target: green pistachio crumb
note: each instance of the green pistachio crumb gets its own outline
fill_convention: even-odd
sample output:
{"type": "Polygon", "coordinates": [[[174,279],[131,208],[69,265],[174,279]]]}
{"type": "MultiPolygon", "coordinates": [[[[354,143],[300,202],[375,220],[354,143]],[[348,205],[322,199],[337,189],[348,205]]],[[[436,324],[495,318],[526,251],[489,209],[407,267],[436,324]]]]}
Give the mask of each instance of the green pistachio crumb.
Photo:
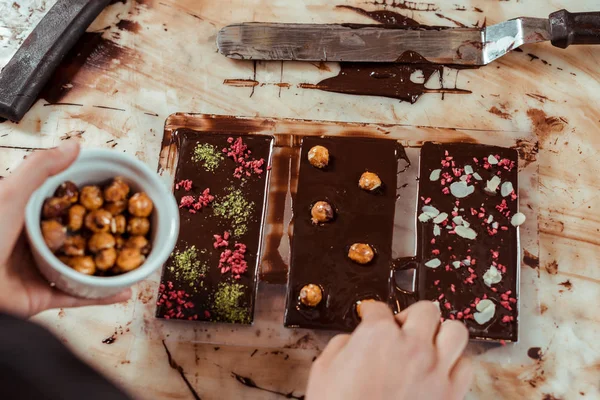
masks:
{"type": "Polygon", "coordinates": [[[246,304],[241,304],[241,299],[246,289],[245,285],[234,283],[220,283],[214,297],[214,302],[213,307],[217,320],[227,322],[238,323],[242,323],[246,324],[250,323],[250,318],[246,304]]]}
{"type": "MultiPolygon", "coordinates": [[[[202,286],[203,281],[202,280],[206,275],[208,271],[208,263],[198,260],[198,252],[195,246],[191,246],[183,251],[176,251],[172,254],[173,264],[169,269],[174,275],[175,279],[183,281],[192,288],[196,289],[198,284],[202,286]]],[[[199,252],[202,254],[206,253],[205,248],[199,252]]]]}
{"type": "Polygon", "coordinates": [[[220,164],[224,159],[222,152],[216,146],[204,143],[206,144],[198,144],[194,150],[193,161],[197,162],[202,163],[204,169],[209,172],[214,172],[218,168],[220,164]]]}
{"type": "Polygon", "coordinates": [[[251,220],[254,209],[254,203],[247,200],[240,189],[228,188],[229,193],[221,199],[213,203],[213,210],[214,214],[223,218],[229,221],[232,227],[234,236],[239,237],[248,232],[248,224],[251,220]]]}

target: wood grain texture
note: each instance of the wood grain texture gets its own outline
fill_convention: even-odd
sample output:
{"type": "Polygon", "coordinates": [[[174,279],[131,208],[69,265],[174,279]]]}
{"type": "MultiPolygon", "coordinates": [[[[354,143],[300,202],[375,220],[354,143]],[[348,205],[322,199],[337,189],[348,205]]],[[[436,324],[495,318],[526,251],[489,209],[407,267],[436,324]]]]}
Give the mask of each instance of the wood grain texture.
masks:
{"type": "MultiPolygon", "coordinates": [[[[527,313],[531,329],[523,332],[520,345],[501,349],[472,344],[470,351],[477,355],[477,375],[469,399],[600,398],[598,383],[600,311],[599,238],[600,187],[599,150],[600,50],[591,46],[573,46],[564,51],[547,44],[529,46],[479,70],[444,70],[444,85],[473,91],[462,95],[428,93],[413,105],[386,98],[348,96],[303,88],[339,73],[339,64],[255,63],[228,60],[217,54],[215,41],[218,30],[228,24],[248,21],[322,23],[373,23],[368,17],[334,5],[348,5],[373,10],[391,9],[425,24],[454,26],[490,24],[518,16],[546,16],[560,7],[576,11],[595,11],[596,2],[556,0],[501,1],[469,0],[416,2],[340,0],[337,4],[323,0],[286,1],[256,0],[125,0],[112,3],[89,29],[88,33],[54,76],[52,84],[20,124],[0,123],[0,176],[11,172],[29,148],[48,148],[64,140],[78,140],[85,146],[110,147],[133,154],[156,169],[166,117],[180,111],[199,113],[356,122],[360,124],[375,123],[383,136],[390,124],[403,126],[407,134],[418,131],[438,140],[471,140],[481,136],[512,145],[519,142],[525,155],[539,164],[539,259],[532,256],[522,270],[522,285],[534,285],[527,313]],[[542,360],[531,360],[527,355],[528,347],[541,347],[542,360]],[[251,85],[228,84],[246,81],[251,85]]],[[[189,331],[190,337],[164,337],[160,324],[153,317],[157,276],[137,286],[134,299],[124,305],[79,310],[49,311],[35,319],[54,330],[76,352],[142,398],[193,398],[180,373],[169,365],[162,339],[200,398],[280,399],[279,393],[303,393],[309,365],[318,350],[300,335],[294,345],[309,348],[287,359],[281,354],[252,355],[255,349],[201,345],[203,328],[189,331]],[[245,387],[231,372],[251,377],[258,385],[278,393],[245,387]],[[125,329],[111,346],[101,342],[121,326],[125,329]]],[[[34,24],[54,2],[50,0],[19,0],[0,3],[0,66],[4,66],[34,24]]]]}

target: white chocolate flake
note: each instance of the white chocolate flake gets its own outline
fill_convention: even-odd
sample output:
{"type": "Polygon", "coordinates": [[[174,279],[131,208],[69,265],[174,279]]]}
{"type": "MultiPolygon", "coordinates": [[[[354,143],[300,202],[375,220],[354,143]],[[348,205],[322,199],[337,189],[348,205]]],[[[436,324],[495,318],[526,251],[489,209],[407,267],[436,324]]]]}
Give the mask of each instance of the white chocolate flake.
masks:
{"type": "Polygon", "coordinates": [[[476,180],[481,181],[482,179],[482,177],[476,172],[472,174],[474,175],[473,176],[476,180]]]}
{"type": "Polygon", "coordinates": [[[436,169],[431,172],[430,177],[429,176],[430,181],[435,181],[439,180],[441,172],[441,169],[436,169]]]}
{"type": "Polygon", "coordinates": [[[492,165],[494,165],[498,164],[499,161],[498,160],[494,155],[489,155],[488,158],[488,163],[492,165]]]}
{"type": "Polygon", "coordinates": [[[512,218],[511,219],[511,224],[516,227],[520,226],[521,225],[525,222],[526,218],[525,215],[519,212],[515,214],[514,214],[512,218]]]}
{"type": "Polygon", "coordinates": [[[474,186],[469,186],[466,182],[462,181],[458,182],[453,182],[450,186],[450,190],[452,195],[457,198],[461,199],[466,197],[473,193],[474,191],[474,186]]]}
{"type": "Polygon", "coordinates": [[[472,166],[468,165],[466,165],[465,164],[464,169],[465,174],[473,174],[474,171],[473,170],[472,166]]]}
{"type": "Polygon", "coordinates": [[[501,193],[502,197],[506,197],[510,195],[512,193],[514,189],[512,183],[509,181],[505,182],[504,182],[501,187],[501,193]]]}
{"type": "Polygon", "coordinates": [[[456,269],[460,268],[461,264],[461,262],[459,261],[456,261],[452,262],[453,267],[456,269]]]}
{"type": "Polygon", "coordinates": [[[477,234],[473,229],[462,226],[456,226],[455,229],[456,234],[461,237],[466,239],[473,240],[477,237],[477,234]]]}
{"type": "Polygon", "coordinates": [[[486,186],[485,191],[492,194],[495,194],[501,182],[501,179],[497,176],[495,176],[491,178],[493,179],[488,180],[486,186]]]}
{"type": "Polygon", "coordinates": [[[435,224],[439,224],[446,220],[448,218],[448,214],[446,213],[441,213],[433,219],[433,221],[435,224]]]}
{"type": "Polygon", "coordinates": [[[494,266],[492,265],[485,273],[483,276],[484,283],[489,287],[500,282],[502,279],[502,275],[498,269],[494,266]]]}
{"type": "Polygon", "coordinates": [[[478,312],[474,313],[473,316],[475,320],[478,324],[483,325],[491,320],[495,314],[496,305],[491,300],[487,299],[483,299],[477,304],[476,308],[478,312]]]}
{"type": "Polygon", "coordinates": [[[432,218],[434,218],[441,213],[440,212],[437,208],[436,208],[432,206],[426,206],[428,205],[422,207],[423,214],[424,213],[428,215],[432,218]]]}
{"type": "Polygon", "coordinates": [[[441,230],[439,226],[439,225],[435,224],[437,225],[434,225],[433,232],[434,236],[439,236],[441,234],[441,230]]]}
{"type": "Polygon", "coordinates": [[[424,265],[429,268],[433,268],[433,269],[437,268],[441,265],[441,261],[437,258],[434,258],[426,263],[424,265]]]}

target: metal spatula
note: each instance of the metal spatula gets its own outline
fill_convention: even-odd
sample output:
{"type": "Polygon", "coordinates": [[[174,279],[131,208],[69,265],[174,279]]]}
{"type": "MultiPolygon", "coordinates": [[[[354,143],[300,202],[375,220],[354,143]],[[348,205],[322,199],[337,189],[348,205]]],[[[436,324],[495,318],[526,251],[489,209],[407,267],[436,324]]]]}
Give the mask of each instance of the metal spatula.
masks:
{"type": "Polygon", "coordinates": [[[548,19],[536,18],[518,18],[484,28],[444,28],[434,27],[402,28],[376,25],[364,26],[334,24],[330,25],[303,24],[246,23],[227,26],[219,32],[217,42],[220,53],[230,58],[250,60],[287,60],[310,61],[365,62],[422,62],[424,57],[429,62],[442,64],[485,65],[493,61],[524,44],[551,41],[554,46],[565,48],[572,44],[600,44],[600,12],[576,13],[561,10],[550,15],[548,19]],[[416,52],[422,57],[405,57],[416,52]]]}

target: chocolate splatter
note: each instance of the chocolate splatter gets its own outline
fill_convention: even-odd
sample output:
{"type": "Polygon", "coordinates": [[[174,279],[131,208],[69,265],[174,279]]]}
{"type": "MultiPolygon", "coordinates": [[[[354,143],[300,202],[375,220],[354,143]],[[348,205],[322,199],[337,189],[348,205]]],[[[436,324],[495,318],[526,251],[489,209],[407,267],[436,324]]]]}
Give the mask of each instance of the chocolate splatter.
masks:
{"type": "Polygon", "coordinates": [[[544,305],[546,304],[541,304],[540,307],[540,314],[542,315],[548,310],[548,306],[544,305]]]}
{"type": "Polygon", "coordinates": [[[301,400],[305,399],[305,395],[298,396],[294,395],[293,391],[289,393],[284,393],[265,388],[258,386],[254,380],[248,377],[242,376],[234,372],[231,372],[232,377],[242,384],[248,387],[253,388],[270,393],[282,396],[289,399],[297,399],[301,400]]]}
{"type": "MultiPolygon", "coordinates": [[[[539,141],[532,142],[524,139],[517,139],[515,147],[519,154],[519,158],[523,161],[521,168],[525,168],[533,162],[537,161],[537,156],[539,152],[539,141]]],[[[539,262],[537,262],[537,266],[539,266],[539,262]]],[[[526,252],[526,255],[531,253],[526,252]]]]}
{"type": "Polygon", "coordinates": [[[547,101],[548,101],[555,102],[547,97],[539,94],[530,93],[527,93],[526,95],[542,103],[544,103],[547,101]]]}
{"type": "Polygon", "coordinates": [[[102,341],[103,344],[113,344],[116,340],[116,334],[114,334],[109,337],[103,340],[102,341]]]}
{"type": "Polygon", "coordinates": [[[454,19],[447,17],[442,14],[438,13],[434,14],[439,18],[447,20],[453,23],[459,27],[464,28],[468,28],[468,26],[454,19]]]}
{"type": "Polygon", "coordinates": [[[223,83],[224,84],[229,86],[238,87],[250,87],[254,88],[254,87],[259,85],[259,82],[253,79],[225,79],[223,83]]]}
{"type": "Polygon", "coordinates": [[[558,398],[551,394],[544,394],[542,398],[542,400],[560,400],[562,399],[558,398]]]}
{"type": "Polygon", "coordinates": [[[345,5],[339,5],[335,8],[347,9],[355,12],[359,14],[367,17],[379,23],[386,25],[392,25],[397,27],[418,26],[422,26],[416,20],[406,17],[401,14],[394,12],[386,10],[369,11],[356,7],[349,6],[345,5]]]}
{"type": "Polygon", "coordinates": [[[137,22],[129,20],[123,19],[118,22],[116,26],[120,30],[136,33],[140,31],[141,29],[141,25],[137,22]]]}
{"type": "Polygon", "coordinates": [[[544,111],[540,109],[531,108],[527,111],[527,115],[531,121],[535,132],[539,139],[543,143],[548,136],[554,133],[559,133],[563,131],[567,122],[564,118],[554,117],[548,117],[544,111]]]}
{"type": "Polygon", "coordinates": [[[180,375],[190,391],[193,396],[195,400],[201,400],[201,398],[186,377],[184,369],[173,359],[171,354],[164,340],[162,340],[162,343],[167,355],[169,364],[171,368],[176,370],[180,375]]]}
{"type": "Polygon", "coordinates": [[[510,113],[505,112],[501,110],[497,107],[496,106],[492,106],[488,111],[488,112],[496,115],[503,119],[509,120],[513,118],[512,117],[510,113]]]}
{"type": "Polygon", "coordinates": [[[571,290],[573,285],[572,284],[570,280],[566,280],[566,281],[559,283],[559,285],[564,287],[565,288],[570,291],[571,290]]]}
{"type": "Polygon", "coordinates": [[[523,263],[529,266],[534,269],[540,268],[539,267],[539,258],[531,253],[525,249],[523,259],[523,263]]]}
{"type": "Polygon", "coordinates": [[[537,360],[541,360],[543,355],[540,347],[533,347],[529,348],[527,353],[530,358],[537,360]]]}
{"type": "Polygon", "coordinates": [[[545,270],[551,275],[556,275],[558,272],[558,264],[555,260],[545,265],[545,270]]]}
{"type": "Polygon", "coordinates": [[[392,0],[391,2],[384,0],[373,0],[370,4],[376,5],[380,5],[395,8],[408,10],[415,11],[425,11],[429,12],[438,11],[436,4],[430,3],[415,2],[402,0],[392,0]]]}

